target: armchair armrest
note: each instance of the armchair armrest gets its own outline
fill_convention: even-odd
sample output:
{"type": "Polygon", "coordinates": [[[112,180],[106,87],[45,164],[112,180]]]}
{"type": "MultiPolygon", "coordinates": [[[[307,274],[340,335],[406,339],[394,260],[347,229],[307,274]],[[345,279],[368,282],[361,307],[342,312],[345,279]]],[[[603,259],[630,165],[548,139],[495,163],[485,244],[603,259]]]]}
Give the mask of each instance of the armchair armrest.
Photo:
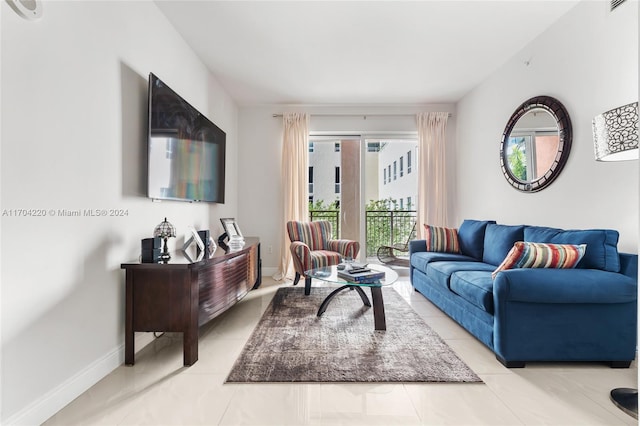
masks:
{"type": "Polygon", "coordinates": [[[311,258],[310,249],[306,244],[299,241],[293,241],[290,245],[290,251],[291,253],[295,271],[300,274],[304,274],[305,271],[310,269],[312,264],[311,258]]]}
{"type": "Polygon", "coordinates": [[[328,243],[329,250],[340,253],[344,257],[351,257],[352,259],[356,259],[358,255],[360,248],[359,242],[351,240],[343,239],[336,240],[329,240],[328,243]]]}

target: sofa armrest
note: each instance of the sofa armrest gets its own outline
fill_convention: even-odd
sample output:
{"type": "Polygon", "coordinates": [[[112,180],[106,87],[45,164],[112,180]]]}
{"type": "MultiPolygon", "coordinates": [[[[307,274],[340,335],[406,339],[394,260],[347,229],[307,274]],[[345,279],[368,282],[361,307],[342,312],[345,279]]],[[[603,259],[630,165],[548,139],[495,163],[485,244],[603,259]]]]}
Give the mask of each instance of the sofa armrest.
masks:
{"type": "Polygon", "coordinates": [[[415,252],[426,252],[426,240],[422,239],[420,240],[413,240],[409,241],[409,255],[410,255],[415,252]]]}
{"type": "Polygon", "coordinates": [[[505,302],[554,303],[595,303],[599,304],[612,303],[625,303],[637,301],[637,280],[623,274],[593,269],[533,269],[515,269],[502,271],[497,274],[493,285],[494,303],[496,307],[505,302]]]}
{"type": "Polygon", "coordinates": [[[635,279],[639,278],[638,277],[638,255],[634,254],[624,253],[619,253],[621,270],[620,269],[620,273],[635,279]]]}

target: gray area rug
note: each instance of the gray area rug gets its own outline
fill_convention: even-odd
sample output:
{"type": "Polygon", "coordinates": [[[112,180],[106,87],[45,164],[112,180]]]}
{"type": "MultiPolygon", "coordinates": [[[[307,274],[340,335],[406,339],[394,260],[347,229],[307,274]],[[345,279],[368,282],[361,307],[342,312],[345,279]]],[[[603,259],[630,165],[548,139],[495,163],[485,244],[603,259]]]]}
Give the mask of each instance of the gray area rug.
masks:
{"type": "MultiPolygon", "coordinates": [[[[364,307],[356,291],[343,291],[332,300],[322,317],[316,317],[318,307],[333,288],[313,287],[310,296],[303,295],[303,287],[287,287],[278,290],[229,374],[226,382],[483,382],[392,288],[383,288],[387,331],[374,331],[372,308],[364,307]]],[[[370,291],[365,289],[367,296],[371,298],[370,291]]]]}

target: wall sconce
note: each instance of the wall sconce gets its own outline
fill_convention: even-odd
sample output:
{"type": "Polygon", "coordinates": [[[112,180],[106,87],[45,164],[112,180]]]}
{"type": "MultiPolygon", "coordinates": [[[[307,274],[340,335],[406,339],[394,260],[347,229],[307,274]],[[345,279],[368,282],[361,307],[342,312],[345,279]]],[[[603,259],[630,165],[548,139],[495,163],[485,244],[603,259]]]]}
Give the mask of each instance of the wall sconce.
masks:
{"type": "Polygon", "coordinates": [[[638,159],[638,102],[634,102],[606,112],[595,117],[593,121],[593,131],[595,154],[596,161],[621,161],[638,159]]]}

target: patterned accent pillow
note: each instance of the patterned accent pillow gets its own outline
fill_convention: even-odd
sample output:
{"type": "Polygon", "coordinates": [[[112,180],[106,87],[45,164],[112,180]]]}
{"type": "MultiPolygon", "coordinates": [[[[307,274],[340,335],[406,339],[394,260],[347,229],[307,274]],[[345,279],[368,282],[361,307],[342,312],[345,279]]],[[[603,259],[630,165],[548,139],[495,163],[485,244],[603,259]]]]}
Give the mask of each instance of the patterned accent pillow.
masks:
{"type": "Polygon", "coordinates": [[[460,253],[457,229],[453,228],[437,227],[424,224],[425,231],[426,247],[426,251],[435,252],[460,253]]]}
{"type": "Polygon", "coordinates": [[[543,268],[570,269],[575,267],[585,254],[586,248],[586,244],[575,245],[571,244],[554,244],[526,242],[518,241],[514,245],[500,265],[491,273],[494,279],[498,272],[509,269],[524,268],[543,268]]]}

